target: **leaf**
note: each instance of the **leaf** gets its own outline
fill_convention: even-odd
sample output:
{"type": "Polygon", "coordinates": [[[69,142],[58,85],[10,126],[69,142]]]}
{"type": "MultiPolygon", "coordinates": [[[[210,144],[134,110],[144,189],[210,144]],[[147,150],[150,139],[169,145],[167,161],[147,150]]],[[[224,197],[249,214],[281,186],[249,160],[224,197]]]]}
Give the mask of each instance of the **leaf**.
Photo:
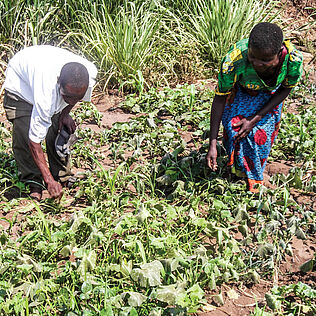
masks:
{"type": "Polygon", "coordinates": [[[255,271],[254,270],[250,270],[247,275],[248,275],[248,276],[251,280],[253,283],[258,284],[260,282],[260,278],[259,274],[255,271]]]}
{"type": "Polygon", "coordinates": [[[190,299],[194,302],[199,302],[204,296],[204,292],[201,288],[198,283],[196,283],[190,288],[189,288],[187,292],[189,293],[190,299]]]}
{"type": "Polygon", "coordinates": [[[35,206],[35,202],[31,201],[29,201],[31,202],[27,205],[17,209],[18,212],[21,213],[27,213],[32,211],[36,208],[35,206]]]}
{"type": "Polygon", "coordinates": [[[295,232],[295,236],[299,239],[305,240],[306,238],[306,236],[302,229],[299,227],[298,227],[295,232]]]}
{"type": "Polygon", "coordinates": [[[171,258],[167,259],[164,259],[160,260],[164,267],[164,270],[168,273],[175,271],[178,268],[179,264],[179,260],[176,258],[172,259],[171,258]]]}
{"type": "Polygon", "coordinates": [[[309,260],[304,263],[299,267],[300,271],[301,271],[305,273],[309,272],[313,270],[314,262],[314,261],[315,260],[311,259],[309,260]]]}
{"type": "Polygon", "coordinates": [[[215,274],[212,272],[209,279],[209,284],[208,282],[209,287],[211,290],[215,290],[216,288],[216,283],[215,274]]]}
{"type": "Polygon", "coordinates": [[[156,177],[156,181],[159,185],[164,186],[168,186],[172,184],[174,180],[171,176],[167,175],[162,175],[164,176],[161,176],[157,178],[156,177]]]}
{"type": "Polygon", "coordinates": [[[147,299],[148,298],[144,295],[140,293],[136,292],[125,292],[121,294],[122,299],[129,305],[127,306],[136,307],[141,306],[143,302],[145,302],[147,299]]]}
{"type": "Polygon", "coordinates": [[[90,219],[86,218],[82,212],[81,211],[77,213],[76,213],[73,215],[72,224],[70,228],[69,229],[70,231],[75,232],[78,230],[82,223],[84,223],[88,225],[86,226],[92,227],[92,225],[90,219]]]}
{"type": "Polygon", "coordinates": [[[281,307],[281,301],[279,301],[277,296],[269,293],[266,293],[265,296],[266,301],[268,306],[273,310],[279,310],[281,307]]]}
{"type": "Polygon", "coordinates": [[[141,287],[144,287],[161,285],[161,281],[160,279],[162,270],[163,272],[163,267],[160,261],[156,260],[152,262],[144,264],[140,266],[142,268],[137,268],[132,270],[131,275],[132,279],[140,284],[141,287]]]}
{"type": "Polygon", "coordinates": [[[154,308],[149,312],[148,316],[160,316],[162,315],[162,311],[161,308],[154,308]]]}
{"type": "Polygon", "coordinates": [[[154,118],[150,116],[151,117],[147,117],[146,120],[149,127],[154,129],[155,128],[157,127],[156,122],[155,124],[154,118]]]}
{"type": "Polygon", "coordinates": [[[152,216],[149,211],[145,208],[144,204],[142,203],[140,206],[137,214],[136,217],[139,223],[144,223],[145,221],[148,217],[152,217],[152,216]]]}
{"type": "Polygon", "coordinates": [[[86,294],[92,291],[92,286],[91,282],[87,281],[84,281],[81,287],[81,290],[83,294],[86,294]]]}
{"type": "Polygon", "coordinates": [[[230,299],[235,299],[235,300],[239,298],[239,294],[233,289],[229,289],[231,290],[227,291],[227,294],[230,299]]]}
{"type": "Polygon", "coordinates": [[[263,258],[264,258],[273,254],[274,250],[274,246],[272,244],[266,243],[268,244],[260,245],[258,248],[256,252],[257,255],[263,258]]]}
{"type": "Polygon", "coordinates": [[[244,225],[239,225],[238,228],[239,231],[243,236],[244,237],[246,238],[248,235],[248,227],[245,223],[244,225]]]}
{"type": "Polygon", "coordinates": [[[237,209],[237,213],[235,217],[235,221],[238,222],[242,221],[243,220],[249,220],[249,215],[247,211],[247,205],[245,204],[241,204],[243,205],[239,205],[237,209]]]}
{"type": "Polygon", "coordinates": [[[176,287],[176,285],[175,284],[171,284],[173,285],[161,286],[157,289],[156,299],[169,305],[175,305],[177,301],[177,299],[181,294],[185,294],[185,290],[184,289],[180,287],[176,287]]]}
{"type": "Polygon", "coordinates": [[[96,260],[97,256],[95,251],[93,250],[88,253],[89,254],[84,253],[79,266],[77,270],[83,280],[87,279],[86,278],[86,273],[95,269],[96,264],[96,260]]]}
{"type": "Polygon", "coordinates": [[[144,247],[141,241],[139,240],[137,240],[136,243],[136,250],[138,250],[142,258],[143,263],[146,263],[147,262],[146,257],[146,255],[144,247]]]}
{"type": "Polygon", "coordinates": [[[125,259],[121,264],[120,271],[121,272],[123,276],[129,276],[132,270],[133,265],[132,260],[127,261],[126,263],[125,259]]]}
{"type": "Polygon", "coordinates": [[[225,205],[222,201],[215,199],[213,201],[213,208],[215,208],[217,210],[227,209],[228,208],[227,205],[225,205]]]}
{"type": "Polygon", "coordinates": [[[288,254],[289,256],[293,256],[293,250],[291,244],[287,244],[285,251],[287,255],[288,254]]]}
{"type": "Polygon", "coordinates": [[[100,312],[100,316],[114,316],[114,314],[111,306],[107,306],[106,308],[101,310],[100,312]]]}
{"type": "Polygon", "coordinates": [[[68,245],[67,245],[63,247],[60,251],[61,256],[63,257],[67,257],[71,255],[72,251],[72,246],[68,245]]]}
{"type": "Polygon", "coordinates": [[[220,306],[223,306],[224,305],[224,301],[222,293],[218,294],[214,296],[213,297],[214,302],[220,306]]]}
{"type": "Polygon", "coordinates": [[[203,313],[204,312],[211,312],[216,310],[218,308],[215,306],[210,304],[206,304],[202,306],[203,313]]]}

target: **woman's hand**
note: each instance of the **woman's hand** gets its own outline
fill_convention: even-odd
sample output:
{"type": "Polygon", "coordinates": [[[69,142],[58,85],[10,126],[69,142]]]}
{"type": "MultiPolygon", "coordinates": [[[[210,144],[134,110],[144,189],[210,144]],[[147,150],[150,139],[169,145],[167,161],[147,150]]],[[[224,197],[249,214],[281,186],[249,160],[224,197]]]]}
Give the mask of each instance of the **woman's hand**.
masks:
{"type": "Polygon", "coordinates": [[[216,140],[212,142],[211,142],[206,158],[207,164],[210,169],[214,171],[218,170],[217,169],[217,155],[216,140]]]}
{"type": "Polygon", "coordinates": [[[237,141],[237,142],[244,138],[248,136],[248,135],[251,131],[258,121],[259,120],[255,117],[247,117],[249,118],[244,118],[242,119],[238,122],[233,125],[233,128],[237,128],[239,127],[240,129],[238,133],[235,137],[235,141],[237,141]]]}

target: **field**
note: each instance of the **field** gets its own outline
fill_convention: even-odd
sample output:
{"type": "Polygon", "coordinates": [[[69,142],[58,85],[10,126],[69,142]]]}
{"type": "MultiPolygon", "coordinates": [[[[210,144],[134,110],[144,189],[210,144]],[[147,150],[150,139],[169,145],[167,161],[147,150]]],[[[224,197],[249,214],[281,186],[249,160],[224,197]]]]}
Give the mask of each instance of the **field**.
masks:
{"type": "Polygon", "coordinates": [[[201,21],[207,22],[206,3],[222,4],[221,12],[229,12],[231,1],[107,1],[106,11],[101,1],[25,1],[17,0],[0,4],[1,20],[0,28],[1,84],[9,57],[25,44],[52,43],[82,53],[97,64],[100,72],[92,103],[79,103],[72,112],[76,121],[78,141],[72,149],[73,170],[77,177],[75,186],[64,189],[64,195],[60,202],[50,199],[46,190],[42,202],[33,201],[28,197],[29,189],[19,179],[11,147],[11,127],[0,106],[0,315],[7,315],[212,315],[316,315],[316,245],[315,241],[316,223],[316,111],[315,40],[314,1],[288,1],[285,6],[269,1],[236,1],[249,19],[242,32],[232,29],[229,36],[221,36],[216,45],[212,40],[231,25],[245,22],[236,16],[233,24],[224,24],[213,11],[217,33],[212,34],[201,21]],[[291,93],[285,104],[280,131],[271,153],[265,173],[265,185],[257,195],[247,191],[245,181],[231,179],[227,176],[225,152],[219,140],[219,171],[213,172],[204,165],[208,142],[209,119],[218,62],[231,44],[248,34],[252,26],[262,19],[281,22],[286,33],[303,52],[305,71],[301,82],[291,93]],[[250,9],[255,5],[264,6],[259,16],[250,9]],[[20,11],[12,3],[17,4],[25,9],[20,11]]]}

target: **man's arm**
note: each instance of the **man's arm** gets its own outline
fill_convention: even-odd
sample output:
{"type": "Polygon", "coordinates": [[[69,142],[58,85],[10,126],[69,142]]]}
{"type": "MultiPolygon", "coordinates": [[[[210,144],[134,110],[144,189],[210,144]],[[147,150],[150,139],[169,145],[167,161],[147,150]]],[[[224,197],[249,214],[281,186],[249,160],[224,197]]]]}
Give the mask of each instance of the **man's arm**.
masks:
{"type": "Polygon", "coordinates": [[[43,151],[40,143],[36,143],[30,140],[29,141],[29,147],[34,160],[34,161],[38,167],[43,177],[44,182],[47,184],[47,188],[49,193],[52,198],[56,198],[60,199],[62,197],[63,193],[63,192],[61,184],[54,180],[54,179],[49,169],[45,159],[44,153],[43,151]]]}

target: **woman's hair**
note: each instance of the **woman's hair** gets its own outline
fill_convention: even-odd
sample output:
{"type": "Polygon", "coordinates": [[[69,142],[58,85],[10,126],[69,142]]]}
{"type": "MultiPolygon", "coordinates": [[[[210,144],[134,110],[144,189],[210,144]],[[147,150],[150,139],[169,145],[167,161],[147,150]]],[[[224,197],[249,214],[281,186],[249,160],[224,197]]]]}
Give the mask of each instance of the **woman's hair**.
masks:
{"type": "Polygon", "coordinates": [[[271,23],[267,22],[263,22],[256,25],[252,30],[249,37],[249,41],[248,46],[265,51],[269,50],[272,54],[277,54],[281,48],[283,40],[283,33],[281,29],[278,25],[271,23]]]}
{"type": "Polygon", "coordinates": [[[63,88],[67,83],[67,85],[71,85],[73,87],[78,87],[78,88],[89,85],[89,74],[86,68],[83,64],[76,62],[70,62],[68,63],[67,63],[62,67],[59,79],[60,84],[63,88]]]}

